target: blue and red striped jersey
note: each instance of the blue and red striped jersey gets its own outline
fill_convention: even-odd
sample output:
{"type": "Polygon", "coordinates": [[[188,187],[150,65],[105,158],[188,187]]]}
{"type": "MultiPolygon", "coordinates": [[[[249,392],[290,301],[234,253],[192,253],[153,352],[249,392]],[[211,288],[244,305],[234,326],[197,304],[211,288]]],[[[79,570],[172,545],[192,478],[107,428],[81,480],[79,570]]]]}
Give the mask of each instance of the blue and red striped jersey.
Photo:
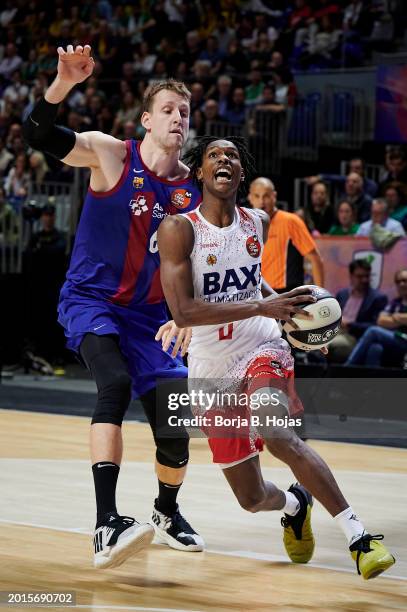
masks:
{"type": "Polygon", "coordinates": [[[201,200],[200,190],[193,180],[170,181],[157,176],[146,167],[141,158],[139,141],[126,140],[127,153],[123,171],[117,185],[109,191],[98,193],[89,188],[81,215],[66,281],[61,293],[65,298],[75,294],[107,300],[115,304],[132,308],[142,304],[155,304],[165,301],[160,281],[160,261],[157,244],[157,231],[160,223],[168,215],[191,211],[197,207],[201,200]]]}

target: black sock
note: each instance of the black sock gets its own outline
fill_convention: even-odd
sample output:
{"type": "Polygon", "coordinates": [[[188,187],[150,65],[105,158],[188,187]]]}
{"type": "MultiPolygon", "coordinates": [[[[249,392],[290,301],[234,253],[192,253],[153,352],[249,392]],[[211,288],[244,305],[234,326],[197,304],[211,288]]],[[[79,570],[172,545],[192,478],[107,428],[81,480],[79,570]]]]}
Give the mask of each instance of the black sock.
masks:
{"type": "Polygon", "coordinates": [[[105,514],[109,512],[117,512],[115,496],[116,491],[116,487],[120,466],[112,462],[106,461],[102,461],[94,464],[92,467],[95,489],[97,512],[97,528],[103,520],[105,514]]]}
{"type": "Polygon", "coordinates": [[[180,488],[182,483],[179,485],[173,485],[164,483],[158,480],[159,488],[159,493],[158,497],[156,501],[156,509],[168,516],[170,516],[176,511],[177,507],[176,499],[180,488]]]}

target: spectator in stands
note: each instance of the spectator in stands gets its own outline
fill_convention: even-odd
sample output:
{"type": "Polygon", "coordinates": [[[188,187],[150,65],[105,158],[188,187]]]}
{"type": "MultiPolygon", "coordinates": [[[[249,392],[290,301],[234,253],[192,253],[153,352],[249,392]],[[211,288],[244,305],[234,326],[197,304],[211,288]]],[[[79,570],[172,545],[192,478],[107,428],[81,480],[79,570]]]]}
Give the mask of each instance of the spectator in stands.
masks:
{"type": "Polygon", "coordinates": [[[350,202],[343,200],[337,205],[337,224],[334,224],[330,229],[328,233],[331,235],[340,236],[355,235],[359,228],[359,224],[356,221],[356,209],[350,202]]]}
{"type": "Polygon", "coordinates": [[[345,185],[345,193],[340,199],[346,199],[355,206],[357,213],[357,219],[359,223],[365,221],[369,218],[372,201],[372,198],[363,191],[363,180],[361,176],[354,172],[352,172],[347,175],[345,185]]]}
{"type": "Polygon", "coordinates": [[[396,272],[394,281],[396,285],[398,296],[378,315],[377,324],[367,329],[354,348],[345,365],[392,366],[401,366],[407,352],[407,268],[402,268],[396,272]]]}
{"type": "Polygon", "coordinates": [[[371,274],[371,265],[364,259],[356,259],[349,264],[350,287],[339,291],[336,296],[342,310],[342,322],[340,332],[330,344],[329,349],[329,360],[339,363],[344,362],[350,354],[357,341],[370,326],[375,324],[378,316],[387,303],[387,297],[378,291],[371,288],[370,284],[371,274]]]}
{"type": "Polygon", "coordinates": [[[402,183],[396,182],[388,183],[384,190],[383,194],[388,206],[390,217],[400,222],[406,230],[407,226],[407,203],[406,188],[402,183]]]}
{"type": "Polygon", "coordinates": [[[15,2],[11,0],[7,0],[5,4],[5,8],[1,11],[0,16],[0,23],[1,27],[6,28],[13,20],[17,13],[18,9],[15,2]]]}
{"type": "Polygon", "coordinates": [[[303,47],[302,53],[300,59],[300,64],[302,68],[311,67],[326,68],[338,65],[338,61],[335,63],[339,58],[338,50],[342,35],[342,30],[337,27],[335,16],[328,15],[324,15],[321,19],[310,24],[307,29],[307,34],[306,43],[303,47]]]}
{"type": "Polygon", "coordinates": [[[403,227],[400,222],[389,217],[388,205],[386,200],[378,198],[374,200],[371,206],[371,218],[367,221],[361,224],[357,232],[357,236],[369,236],[371,233],[375,224],[381,225],[385,229],[393,233],[404,236],[405,232],[403,227]]]}
{"type": "Polygon", "coordinates": [[[262,34],[266,36],[268,41],[274,43],[278,38],[279,34],[275,27],[269,24],[266,16],[264,13],[258,12],[255,16],[254,28],[252,33],[253,39],[258,40],[262,34]]]}
{"type": "Polygon", "coordinates": [[[273,50],[274,44],[268,38],[266,33],[260,33],[257,39],[253,40],[250,48],[249,55],[249,59],[251,63],[251,69],[259,69],[263,71],[267,70],[267,65],[270,59],[271,54],[273,50]]]}
{"type": "Polygon", "coordinates": [[[28,193],[30,181],[30,175],[27,168],[27,156],[23,153],[17,156],[14,164],[10,169],[6,178],[4,185],[7,197],[13,208],[17,211],[19,210],[28,193]]]}
{"type": "Polygon", "coordinates": [[[198,32],[194,30],[187,32],[186,37],[186,46],[184,56],[190,70],[198,59],[201,52],[201,47],[200,38],[198,32]]]}
{"type": "Polygon", "coordinates": [[[278,292],[288,291],[304,283],[304,257],[311,263],[312,269],[313,282],[318,285],[323,286],[324,282],[323,264],[315,243],[304,223],[297,215],[277,209],[277,191],[269,178],[261,177],[251,182],[248,200],[252,207],[264,210],[270,215],[270,227],[268,237],[264,247],[262,262],[262,274],[266,281],[278,292]]]}
{"type": "Polygon", "coordinates": [[[61,358],[64,352],[64,338],[55,316],[60,288],[64,280],[66,268],[66,235],[55,226],[56,216],[55,205],[48,203],[42,210],[40,219],[41,229],[33,234],[30,240],[25,257],[29,299],[30,339],[39,353],[50,361],[55,361],[61,358]]]}
{"type": "Polygon", "coordinates": [[[200,109],[196,109],[191,117],[191,126],[188,139],[188,148],[193,146],[194,142],[193,142],[196,137],[205,135],[206,130],[205,128],[206,122],[206,118],[204,113],[200,109]]]}
{"type": "Polygon", "coordinates": [[[222,14],[218,16],[217,23],[217,28],[213,31],[213,35],[217,38],[218,42],[219,51],[226,55],[230,43],[235,37],[235,33],[232,28],[228,27],[227,20],[225,15],[222,14]]]}
{"type": "Polygon", "coordinates": [[[17,244],[19,227],[18,218],[12,206],[7,201],[4,188],[0,186],[0,246],[9,246],[17,244]]]}
{"type": "Polygon", "coordinates": [[[334,221],[334,212],[329,200],[329,195],[327,187],[324,182],[317,182],[312,186],[311,193],[311,201],[304,209],[300,209],[297,213],[305,222],[307,227],[313,236],[317,236],[328,233],[334,221]]]}
{"type": "Polygon", "coordinates": [[[204,61],[209,61],[211,65],[211,69],[210,71],[212,75],[217,75],[222,68],[223,62],[225,56],[223,52],[219,49],[218,45],[218,41],[216,37],[212,35],[207,38],[205,50],[204,48],[199,55],[198,59],[204,61]]]}
{"type": "Polygon", "coordinates": [[[247,72],[249,68],[248,54],[243,50],[239,37],[238,40],[232,40],[229,44],[227,54],[224,61],[224,72],[230,74],[243,74],[247,72]]]}
{"type": "Polygon", "coordinates": [[[173,38],[173,34],[171,31],[171,38],[167,36],[161,40],[157,50],[159,57],[165,59],[166,67],[168,74],[173,77],[176,72],[178,66],[181,61],[183,61],[183,56],[179,48],[173,38]]]}
{"type": "Polygon", "coordinates": [[[11,76],[11,83],[5,89],[3,93],[3,98],[10,100],[14,104],[25,105],[29,94],[29,89],[27,85],[22,82],[21,74],[19,70],[16,70],[11,76]]]}
{"type": "Polygon", "coordinates": [[[112,131],[112,135],[115,136],[122,130],[124,123],[131,121],[135,122],[140,114],[141,107],[140,103],[137,99],[132,91],[128,91],[124,96],[122,105],[118,112],[117,112],[112,131]]]}
{"type": "Polygon", "coordinates": [[[50,169],[46,161],[45,157],[43,153],[39,151],[34,151],[29,158],[29,164],[31,171],[31,181],[38,186],[42,184],[45,180],[49,179],[50,169]]]}
{"type": "MultiPolygon", "coordinates": [[[[376,196],[378,190],[378,186],[376,182],[370,179],[365,176],[365,161],[361,158],[352,158],[349,163],[349,173],[358,173],[363,179],[363,191],[372,198],[376,196]]],[[[337,185],[340,189],[344,190],[347,177],[346,175],[342,175],[322,173],[315,176],[310,176],[306,179],[308,184],[311,185],[318,181],[323,181],[337,185]]]]}
{"type": "Polygon", "coordinates": [[[247,105],[250,106],[258,104],[261,100],[264,87],[264,83],[262,79],[262,75],[260,70],[254,68],[249,74],[249,85],[245,89],[245,100],[247,105]]]}
{"type": "Polygon", "coordinates": [[[10,81],[12,76],[15,71],[19,70],[23,60],[18,54],[16,45],[11,42],[6,45],[5,54],[3,58],[0,63],[0,78],[7,82],[10,81]]]}
{"type": "Polygon", "coordinates": [[[166,61],[161,57],[159,57],[156,61],[153,68],[153,77],[154,78],[150,79],[150,83],[155,80],[164,80],[168,78],[168,74],[166,61]]]}
{"type": "Polygon", "coordinates": [[[219,115],[219,106],[217,101],[213,99],[207,99],[204,105],[204,112],[203,110],[205,121],[205,125],[207,125],[207,122],[225,122],[225,119],[219,115]]]}
{"type": "Polygon", "coordinates": [[[232,98],[232,102],[230,107],[226,113],[225,117],[227,121],[233,124],[244,124],[246,117],[246,111],[245,94],[244,89],[240,87],[236,87],[233,91],[232,98]]]}
{"type": "Polygon", "coordinates": [[[190,87],[191,97],[191,116],[195,110],[202,110],[205,102],[205,94],[203,84],[198,82],[193,82],[190,87]]]}
{"type": "Polygon", "coordinates": [[[270,83],[265,85],[263,89],[262,97],[259,104],[257,104],[255,108],[255,112],[260,111],[268,111],[276,113],[282,112],[286,110],[286,105],[282,103],[277,102],[276,97],[276,92],[274,84],[270,83]]]}
{"type": "Polygon", "coordinates": [[[386,185],[390,182],[396,181],[407,184],[407,155],[405,150],[400,147],[392,147],[386,154],[385,161],[385,165],[388,172],[385,178],[380,184],[380,191],[382,192],[386,185]]]}
{"type": "Polygon", "coordinates": [[[209,96],[214,99],[218,102],[219,112],[220,117],[224,117],[231,103],[232,81],[231,77],[227,75],[220,75],[217,80],[216,86],[213,92],[209,96]]]}
{"type": "Polygon", "coordinates": [[[148,44],[146,41],[142,41],[139,45],[137,50],[134,56],[135,61],[134,64],[134,69],[136,73],[149,74],[152,72],[155,62],[157,58],[157,55],[151,52],[148,44]]]}
{"type": "Polygon", "coordinates": [[[274,51],[271,55],[271,60],[267,66],[269,70],[273,72],[278,71],[281,76],[282,82],[289,84],[294,80],[292,73],[288,66],[285,62],[283,55],[280,51],[274,51]]]}
{"type": "Polygon", "coordinates": [[[343,23],[345,30],[357,30],[360,24],[360,20],[362,15],[363,6],[363,2],[359,0],[351,0],[344,12],[343,23]]]}
{"type": "Polygon", "coordinates": [[[5,143],[3,138],[0,138],[0,179],[6,174],[7,174],[12,162],[14,158],[13,154],[5,147],[5,143]]]}

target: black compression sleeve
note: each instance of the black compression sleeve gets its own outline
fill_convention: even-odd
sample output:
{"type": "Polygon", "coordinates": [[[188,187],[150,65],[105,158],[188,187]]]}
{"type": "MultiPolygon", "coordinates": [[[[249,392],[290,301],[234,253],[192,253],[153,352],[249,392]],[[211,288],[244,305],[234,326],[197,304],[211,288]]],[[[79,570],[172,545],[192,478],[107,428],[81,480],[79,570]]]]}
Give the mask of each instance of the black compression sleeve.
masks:
{"type": "Polygon", "coordinates": [[[45,151],[59,159],[63,159],[72,150],[75,145],[76,139],[75,132],[64,127],[55,125],[55,120],[57,115],[59,104],[52,104],[42,98],[35,106],[32,112],[23,124],[23,134],[26,141],[31,147],[38,150],[45,151]]]}

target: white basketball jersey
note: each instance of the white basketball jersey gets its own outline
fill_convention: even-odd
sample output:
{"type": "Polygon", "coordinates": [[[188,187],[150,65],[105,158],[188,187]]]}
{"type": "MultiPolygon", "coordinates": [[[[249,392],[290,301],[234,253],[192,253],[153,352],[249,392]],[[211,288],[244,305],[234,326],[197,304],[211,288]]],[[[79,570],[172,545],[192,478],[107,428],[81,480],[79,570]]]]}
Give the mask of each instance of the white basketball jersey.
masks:
{"type": "MultiPolygon", "coordinates": [[[[222,228],[210,224],[203,216],[199,207],[192,212],[183,215],[190,221],[194,229],[195,241],[191,256],[194,291],[194,297],[213,304],[228,303],[236,303],[262,299],[261,288],[261,257],[263,245],[263,232],[261,219],[255,211],[236,207],[234,220],[230,226],[222,228]]],[[[276,320],[258,316],[252,318],[223,325],[207,325],[194,327],[189,351],[190,357],[218,360],[235,353],[252,350],[260,344],[280,339],[281,333],[276,320]]]]}

